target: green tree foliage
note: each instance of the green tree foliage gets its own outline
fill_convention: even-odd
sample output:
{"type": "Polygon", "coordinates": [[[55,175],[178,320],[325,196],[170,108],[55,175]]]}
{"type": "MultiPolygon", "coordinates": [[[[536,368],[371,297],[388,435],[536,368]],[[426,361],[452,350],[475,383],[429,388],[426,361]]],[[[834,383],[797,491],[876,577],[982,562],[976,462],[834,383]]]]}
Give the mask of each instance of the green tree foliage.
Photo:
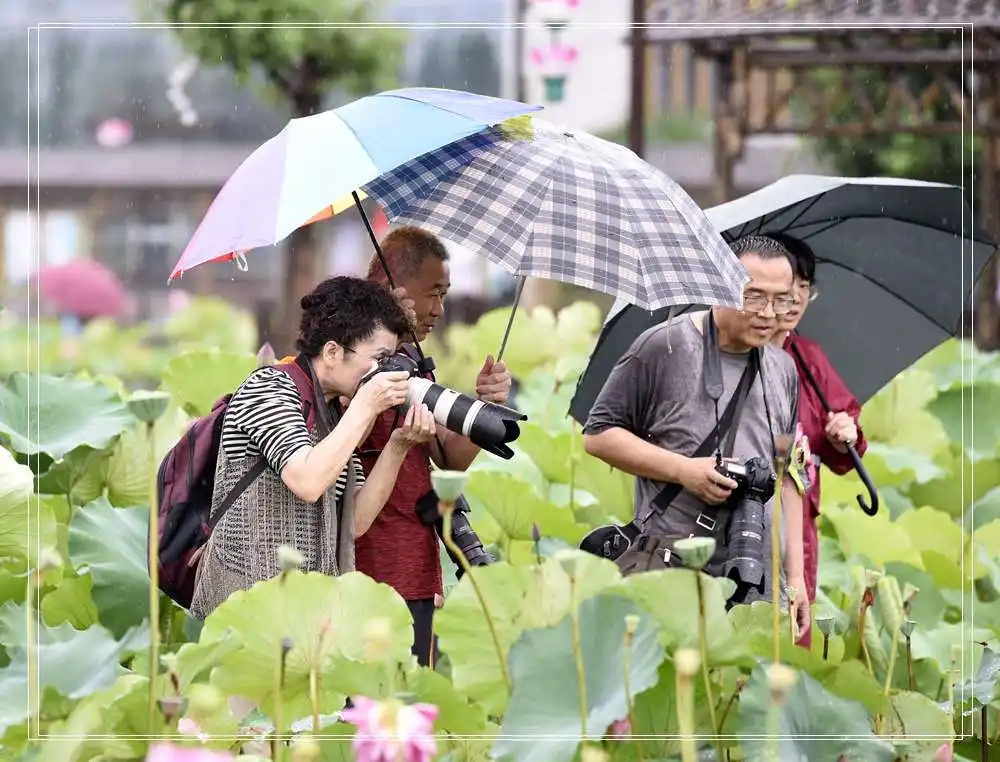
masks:
{"type": "MultiPolygon", "coordinates": [[[[289,107],[293,117],[305,117],[321,111],[330,93],[346,96],[362,96],[394,86],[402,55],[403,36],[399,30],[362,25],[379,19],[378,3],[359,0],[161,0],[161,12],[168,21],[183,25],[175,30],[184,45],[207,64],[227,63],[242,81],[254,71],[260,71],[276,96],[289,107]]],[[[308,227],[296,231],[289,240],[284,291],[284,319],[278,350],[289,351],[299,315],[298,299],[313,288],[320,276],[314,230],[308,227]]]]}

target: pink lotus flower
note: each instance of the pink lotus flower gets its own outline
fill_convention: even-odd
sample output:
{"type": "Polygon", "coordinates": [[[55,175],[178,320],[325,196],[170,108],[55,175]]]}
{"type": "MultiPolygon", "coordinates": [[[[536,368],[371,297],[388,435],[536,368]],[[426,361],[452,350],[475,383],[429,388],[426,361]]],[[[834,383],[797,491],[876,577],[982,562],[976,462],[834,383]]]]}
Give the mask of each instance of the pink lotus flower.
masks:
{"type": "Polygon", "coordinates": [[[203,731],[197,723],[192,718],[184,717],[179,720],[177,726],[177,730],[179,734],[193,736],[197,737],[202,742],[209,740],[209,735],[203,731]]]}
{"type": "Polygon", "coordinates": [[[357,762],[429,762],[436,752],[436,743],[433,736],[433,724],[438,714],[438,707],[428,704],[405,705],[395,700],[380,702],[364,697],[353,697],[354,706],[339,713],[342,720],[355,725],[358,729],[354,737],[353,746],[357,762]]]}
{"type": "Polygon", "coordinates": [[[146,757],[146,762],[231,762],[236,758],[229,753],[213,751],[208,749],[186,748],[165,743],[156,743],[150,747],[146,757]]]}
{"type": "Polygon", "coordinates": [[[940,746],[936,751],[932,759],[932,762],[952,762],[953,758],[953,753],[951,745],[947,743],[940,746]]]}
{"type": "Polygon", "coordinates": [[[618,737],[630,736],[631,732],[630,721],[626,718],[614,722],[610,725],[607,731],[607,736],[618,737]]]}

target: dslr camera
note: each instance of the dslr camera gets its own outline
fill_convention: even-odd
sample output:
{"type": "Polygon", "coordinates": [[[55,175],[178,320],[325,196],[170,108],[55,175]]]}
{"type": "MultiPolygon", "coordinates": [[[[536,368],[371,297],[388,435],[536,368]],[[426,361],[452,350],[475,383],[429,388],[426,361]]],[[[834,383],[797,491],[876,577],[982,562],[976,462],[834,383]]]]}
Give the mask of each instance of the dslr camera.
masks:
{"type": "Polygon", "coordinates": [[[468,438],[482,449],[509,461],[514,455],[508,443],[516,441],[520,434],[519,422],[527,419],[527,415],[505,406],[472,398],[420,376],[420,363],[401,352],[382,358],[376,368],[362,378],[361,385],[380,372],[405,372],[410,375],[408,399],[400,409],[405,412],[410,406],[422,404],[427,406],[437,423],[451,431],[468,438]]]}
{"type": "MultiPolygon", "coordinates": [[[[465,497],[460,497],[455,504],[451,522],[451,539],[465,557],[470,566],[485,566],[495,562],[493,556],[486,550],[478,536],[473,529],[466,515],[470,509],[465,497]]],[[[424,525],[434,525],[439,537],[444,541],[444,523],[438,507],[439,498],[433,490],[418,500],[416,507],[418,517],[424,525]]],[[[460,579],[464,572],[463,567],[450,548],[445,542],[444,546],[452,561],[456,566],[456,576],[460,579]]]]}
{"type": "Polygon", "coordinates": [[[726,531],[726,541],[728,556],[723,567],[723,575],[733,580],[737,584],[737,589],[731,600],[735,603],[745,602],[754,591],[759,595],[764,595],[764,572],[763,547],[766,504],[775,496],[776,476],[767,458],[755,457],[742,462],[723,461],[716,469],[719,473],[736,482],[737,486],[730,495],[729,502],[732,512],[726,531]]]}

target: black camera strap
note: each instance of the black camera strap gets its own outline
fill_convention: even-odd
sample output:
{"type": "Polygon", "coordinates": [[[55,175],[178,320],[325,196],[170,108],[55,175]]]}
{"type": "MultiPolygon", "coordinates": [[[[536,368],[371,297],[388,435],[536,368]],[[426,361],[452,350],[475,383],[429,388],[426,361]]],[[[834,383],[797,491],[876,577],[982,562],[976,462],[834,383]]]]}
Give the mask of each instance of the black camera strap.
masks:
{"type": "MultiPolygon", "coordinates": [[[[739,382],[721,417],[716,414],[716,422],[703,441],[690,457],[695,458],[709,457],[716,449],[725,457],[731,456],[740,419],[751,389],[760,371],[760,350],[755,348],[750,351],[746,365],[739,382]]],[[[703,386],[718,410],[718,403],[724,391],[724,387],[715,321],[711,311],[706,314],[703,335],[703,386]]],[[[667,510],[683,489],[682,485],[670,482],[651,500],[650,507],[655,513],[667,510]]],[[[620,529],[631,543],[642,533],[642,528],[634,519],[620,529]]]]}

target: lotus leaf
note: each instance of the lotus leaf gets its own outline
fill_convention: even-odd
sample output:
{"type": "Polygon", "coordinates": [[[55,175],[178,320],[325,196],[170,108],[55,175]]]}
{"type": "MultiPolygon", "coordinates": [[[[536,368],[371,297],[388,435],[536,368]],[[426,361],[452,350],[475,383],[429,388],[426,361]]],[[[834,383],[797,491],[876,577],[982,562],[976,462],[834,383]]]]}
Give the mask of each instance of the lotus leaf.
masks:
{"type": "Polygon", "coordinates": [[[809,675],[799,672],[795,686],[789,692],[780,707],[772,707],[771,693],[765,665],[755,669],[740,695],[739,710],[741,749],[749,759],[768,759],[768,748],[776,748],[780,762],[799,762],[803,760],[833,760],[843,758],[858,762],[894,762],[893,746],[873,735],[867,712],[861,704],[833,696],[809,675]],[[781,736],[771,742],[768,737],[781,736]],[[773,723],[768,715],[775,714],[773,723]]]}
{"type": "MultiPolygon", "coordinates": [[[[107,630],[98,624],[80,632],[67,623],[52,629],[39,621],[37,655],[39,684],[43,690],[50,689],[66,699],[81,699],[113,684],[122,671],[119,663],[129,654],[133,654],[147,645],[149,630],[145,627],[131,629],[119,641],[107,630]]],[[[0,734],[28,718],[28,654],[24,646],[8,645],[11,663],[0,671],[0,734]]]]}
{"type": "Polygon", "coordinates": [[[465,494],[474,499],[488,511],[506,538],[513,540],[531,540],[533,526],[538,526],[543,536],[558,537],[576,545],[589,528],[584,525],[578,524],[572,512],[567,509],[559,508],[545,500],[528,485],[507,474],[497,473],[488,475],[483,472],[473,472],[469,478],[465,494]]]}
{"type": "Polygon", "coordinates": [[[997,444],[1000,440],[1000,418],[995,414],[1000,408],[1000,382],[980,382],[975,384],[954,387],[941,392],[926,408],[939,419],[951,440],[965,446],[974,457],[995,457],[997,444]]]}
{"type": "Polygon", "coordinates": [[[43,453],[57,461],[82,444],[98,450],[108,447],[119,434],[135,421],[121,399],[103,384],[41,374],[13,373],[0,387],[0,432],[9,436],[15,451],[30,455],[43,453]]]}
{"type": "Polygon", "coordinates": [[[943,744],[951,741],[953,735],[950,716],[944,710],[928,697],[914,692],[905,691],[893,695],[891,699],[893,711],[886,713],[883,734],[890,739],[902,738],[907,736],[905,745],[906,759],[913,762],[933,762],[938,748],[943,744]]]}
{"type": "Polygon", "coordinates": [[[75,566],[88,572],[93,581],[93,598],[99,610],[101,623],[115,634],[120,634],[148,617],[149,581],[147,557],[148,509],[142,507],[123,509],[114,509],[104,497],[77,510],[69,527],[69,544],[70,558],[75,566]]]}
{"type": "Polygon", "coordinates": [[[163,371],[162,380],[163,388],[168,391],[186,413],[195,417],[207,415],[216,400],[226,394],[234,392],[238,387],[257,366],[256,358],[253,354],[224,351],[214,348],[187,352],[174,357],[163,371]]]}
{"type": "Polygon", "coordinates": [[[526,762],[568,762],[573,759],[579,738],[599,739],[611,723],[626,716],[628,708],[624,677],[626,668],[624,653],[625,617],[632,615],[639,617],[628,658],[629,689],[632,697],[656,684],[659,666],[665,655],[652,619],[633,602],[615,595],[600,595],[580,602],[578,611],[583,687],[578,674],[571,617],[567,616],[557,626],[526,631],[510,651],[510,667],[513,689],[509,705],[494,752],[496,758],[526,762]],[[586,727],[581,727],[581,691],[585,700],[586,727]]]}
{"type": "Polygon", "coordinates": [[[77,577],[65,577],[52,591],[47,593],[41,601],[40,608],[43,619],[47,625],[55,627],[67,622],[77,630],[83,630],[98,622],[98,611],[92,597],[93,581],[89,574],[77,577]]]}
{"type": "MultiPolygon", "coordinates": [[[[289,572],[284,580],[277,578],[256,584],[249,590],[236,592],[206,619],[199,642],[206,644],[223,640],[228,630],[240,640],[241,648],[223,656],[212,674],[212,682],[229,695],[245,696],[269,714],[273,713],[276,690],[275,682],[283,639],[290,639],[283,696],[284,717],[293,718],[311,714],[309,695],[310,671],[315,671],[320,679],[322,708],[339,709],[345,698],[344,684],[352,675],[338,675],[337,658],[365,666],[365,623],[375,619],[387,619],[391,636],[387,648],[390,661],[409,661],[412,642],[411,615],[400,597],[390,588],[356,572],[334,577],[313,573],[289,572]]],[[[384,672],[382,665],[373,665],[366,675],[384,672]]]]}

